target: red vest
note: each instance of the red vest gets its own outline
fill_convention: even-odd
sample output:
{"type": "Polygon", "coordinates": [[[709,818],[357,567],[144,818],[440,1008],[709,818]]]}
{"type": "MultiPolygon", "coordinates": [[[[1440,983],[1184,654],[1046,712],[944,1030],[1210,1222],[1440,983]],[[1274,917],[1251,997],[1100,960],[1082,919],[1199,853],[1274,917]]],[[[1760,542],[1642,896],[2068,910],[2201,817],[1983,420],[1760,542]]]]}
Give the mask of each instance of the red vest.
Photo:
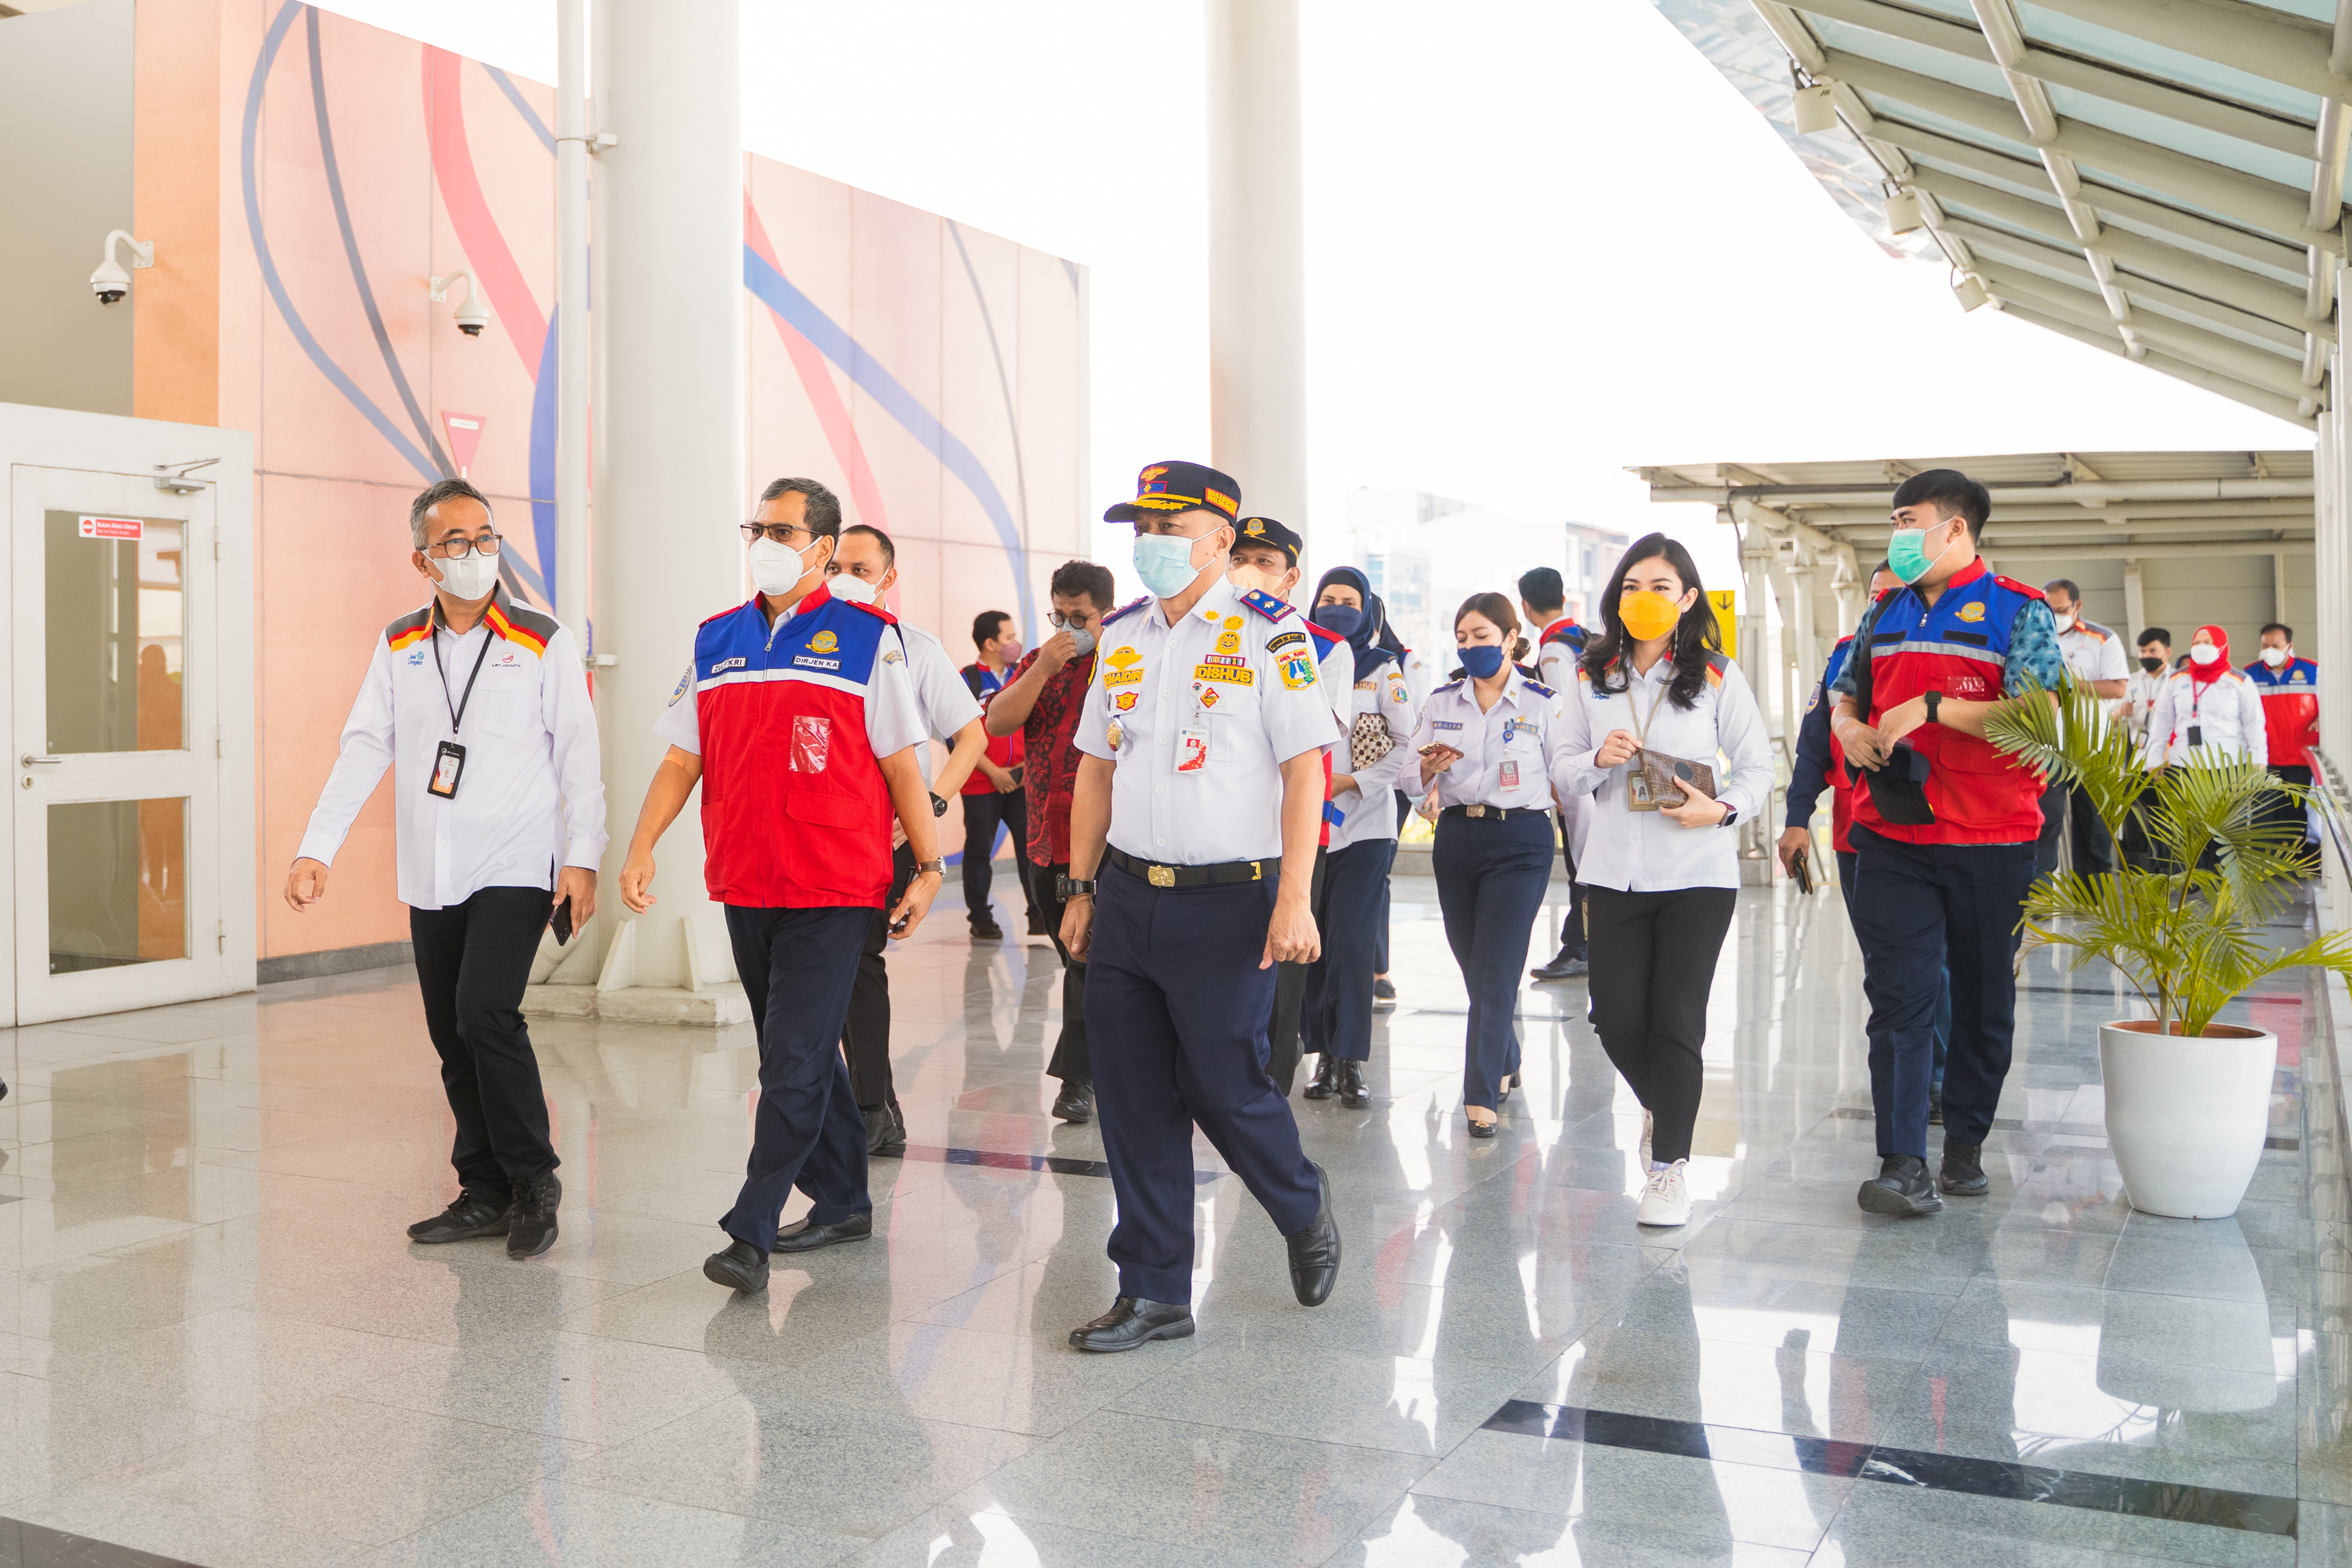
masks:
{"type": "MultiPolygon", "coordinates": [[[[1867,720],[1874,726],[1885,711],[1931,689],[1965,701],[1988,701],[2000,699],[2014,619],[2027,603],[2043,598],[2041,590],[1990,573],[1979,560],[1954,577],[1931,608],[1912,589],[1897,589],[1881,600],[1870,637],[1873,710],[1867,720]]],[[[1853,790],[1853,823],[1894,840],[1919,844],[2012,844],[2035,840],[2042,827],[2042,778],[1987,742],[1938,724],[1923,724],[1906,738],[1932,764],[1926,790],[1937,821],[1922,826],[1890,826],[1879,816],[1864,782],[1853,790]]]]}
{"type": "Polygon", "coordinates": [[[2275,671],[2259,659],[2246,667],[2244,673],[2252,680],[2262,697],[2266,729],[2268,763],[2273,766],[2312,766],[2308,751],[2318,742],[2317,666],[2307,658],[2294,658],[2275,671]]]}

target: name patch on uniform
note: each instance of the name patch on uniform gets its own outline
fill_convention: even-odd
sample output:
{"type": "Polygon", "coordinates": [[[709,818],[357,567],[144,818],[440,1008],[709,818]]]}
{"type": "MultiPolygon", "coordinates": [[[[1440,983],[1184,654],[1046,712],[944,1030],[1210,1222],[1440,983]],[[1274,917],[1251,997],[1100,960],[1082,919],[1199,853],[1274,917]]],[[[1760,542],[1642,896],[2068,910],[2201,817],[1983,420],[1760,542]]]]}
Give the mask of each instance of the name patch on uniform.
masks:
{"type": "Polygon", "coordinates": [[[1249,660],[1244,656],[1230,654],[1210,654],[1202,657],[1202,663],[1217,665],[1231,668],[1246,668],[1249,660]]]}
{"type": "Polygon", "coordinates": [[[749,660],[741,656],[716,662],[712,667],[710,673],[714,676],[730,669],[746,668],[749,660]]]}
{"type": "Polygon", "coordinates": [[[1980,600],[1963,605],[1957,613],[1958,620],[1973,623],[1982,621],[1986,615],[1986,606],[1980,600]]]}
{"type": "Polygon", "coordinates": [[[1502,739],[1507,745],[1521,734],[1531,735],[1536,731],[1537,726],[1535,720],[1525,718],[1507,719],[1503,728],[1502,739]]]}
{"type": "Polygon", "coordinates": [[[1305,647],[1308,640],[1305,634],[1294,630],[1282,633],[1268,641],[1265,647],[1269,653],[1276,653],[1288,647],[1305,647]]]}
{"type": "Polygon", "coordinates": [[[1103,677],[1103,684],[1107,688],[1139,684],[1144,675],[1140,668],[1128,669],[1106,671],[1103,677]]]}
{"type": "Polygon", "coordinates": [[[791,661],[793,668],[814,669],[836,673],[841,668],[841,660],[820,658],[801,655],[793,658],[791,661]]]}
{"type": "MultiPolygon", "coordinates": [[[[1211,680],[1244,686],[1254,686],[1254,671],[1247,668],[1236,668],[1233,666],[1203,662],[1196,666],[1193,676],[1196,680],[1211,680]]],[[[1245,664],[1245,660],[1237,659],[1235,664],[1245,664]]]]}
{"type": "Polygon", "coordinates": [[[1286,687],[1291,689],[1301,689],[1313,686],[1317,678],[1316,666],[1309,653],[1304,649],[1297,652],[1285,655],[1280,660],[1280,672],[1286,687]]]}
{"type": "Polygon", "coordinates": [[[1369,691],[1376,690],[1378,682],[1374,679],[1368,679],[1355,682],[1354,689],[1369,691]]]}
{"type": "Polygon", "coordinates": [[[1464,727],[1461,721],[1436,720],[1432,720],[1432,729],[1442,731],[1459,731],[1464,727]]]}

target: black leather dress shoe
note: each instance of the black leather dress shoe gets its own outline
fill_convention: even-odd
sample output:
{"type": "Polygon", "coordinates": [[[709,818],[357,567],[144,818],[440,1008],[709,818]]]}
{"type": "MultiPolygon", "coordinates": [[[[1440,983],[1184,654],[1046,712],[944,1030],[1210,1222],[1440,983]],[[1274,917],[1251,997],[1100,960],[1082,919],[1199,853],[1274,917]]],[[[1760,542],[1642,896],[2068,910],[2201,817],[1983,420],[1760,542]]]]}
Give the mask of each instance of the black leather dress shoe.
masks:
{"type": "Polygon", "coordinates": [[[1320,1056],[1316,1072],[1302,1092],[1304,1099],[1318,1100],[1332,1098],[1338,1091],[1337,1082],[1339,1068],[1338,1058],[1327,1053],[1320,1056]]]}
{"type": "Polygon", "coordinates": [[[1093,1118],[1095,1111],[1095,1095],[1089,1083],[1066,1081],[1053,1104],[1051,1114],[1057,1119],[1069,1123],[1085,1123],[1093,1118]]]}
{"type": "Polygon", "coordinates": [[[1370,1104],[1370,1097],[1363,1077],[1363,1061],[1347,1058],[1339,1063],[1337,1088],[1343,1108],[1352,1110],[1366,1109],[1370,1104]]]}
{"type": "Polygon", "coordinates": [[[1473,1139],[1486,1140],[1496,1137],[1498,1130],[1498,1121],[1489,1121],[1482,1122],[1471,1118],[1468,1121],[1468,1134],[1473,1139]]]}
{"type": "Polygon", "coordinates": [[[773,1250],[780,1253],[794,1253],[811,1251],[838,1243],[868,1238],[873,1235],[872,1214],[868,1212],[853,1215],[835,1225],[813,1226],[805,1219],[779,1231],[773,1250]]]}
{"type": "Polygon", "coordinates": [[[1074,1349],[1109,1354],[1132,1350],[1153,1341],[1179,1339],[1193,1335],[1196,1327],[1188,1305],[1160,1303],[1126,1296],[1117,1298],[1110,1311],[1071,1332],[1069,1342],[1074,1349]]]}
{"type": "Polygon", "coordinates": [[[463,1191],[441,1214],[406,1227],[410,1239],[424,1244],[441,1244],[482,1237],[505,1236],[509,1230],[511,1198],[470,1189],[463,1191]]]}
{"type": "Polygon", "coordinates": [[[1924,1158],[1897,1154],[1883,1156],[1881,1173],[1861,1184],[1857,1195],[1858,1205],[1866,1212],[1902,1217],[1921,1216],[1940,1211],[1943,1205],[1929,1176],[1924,1158]]]}
{"type": "Polygon", "coordinates": [[[1985,1194],[1989,1190],[1989,1179],[1982,1168],[1982,1145],[1966,1143],[1948,1137],[1944,1145],[1937,1186],[1946,1194],[1974,1196],[1985,1194]]]}
{"type": "Polygon", "coordinates": [[[1341,1237],[1332,1213],[1329,1181],[1322,1167],[1310,1162],[1320,1191],[1317,1215],[1306,1228],[1286,1237],[1292,1281],[1297,1300],[1305,1306],[1319,1306],[1330,1294],[1342,1258],[1341,1237]]]}
{"type": "Polygon", "coordinates": [[[561,1182],[555,1173],[551,1172],[517,1184],[510,1218],[507,1247],[509,1257],[520,1259],[540,1256],[552,1246],[558,1236],[557,1211],[562,1193],[561,1182]]]}
{"type": "Polygon", "coordinates": [[[992,920],[984,924],[973,923],[971,929],[971,938],[975,941],[1002,942],[1005,934],[1001,926],[992,920]]]}
{"type": "Polygon", "coordinates": [[[1585,956],[1571,953],[1564,945],[1549,963],[1531,970],[1532,976],[1538,980],[1549,982],[1585,975],[1589,973],[1589,963],[1585,956]]]}
{"type": "Polygon", "coordinates": [[[767,1288],[770,1270],[769,1255],[746,1242],[735,1239],[727,1249],[708,1257],[702,1268],[708,1279],[743,1293],[755,1293],[767,1288]]]}
{"type": "Polygon", "coordinates": [[[898,1105],[894,1101],[877,1110],[860,1111],[866,1131],[868,1157],[899,1154],[907,1142],[907,1132],[902,1114],[898,1105]]]}

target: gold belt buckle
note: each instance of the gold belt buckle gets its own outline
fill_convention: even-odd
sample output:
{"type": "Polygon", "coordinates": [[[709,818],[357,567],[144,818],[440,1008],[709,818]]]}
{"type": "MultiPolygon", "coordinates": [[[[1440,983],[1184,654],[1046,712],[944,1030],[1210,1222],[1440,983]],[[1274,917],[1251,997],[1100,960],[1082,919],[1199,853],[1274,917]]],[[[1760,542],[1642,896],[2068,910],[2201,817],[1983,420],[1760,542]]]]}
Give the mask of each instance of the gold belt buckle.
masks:
{"type": "Polygon", "coordinates": [[[1173,888],[1176,879],[1175,868],[1162,865],[1151,865],[1147,868],[1148,879],[1150,885],[1160,888],[1173,888]]]}
{"type": "Polygon", "coordinates": [[[1484,818],[1487,814],[1488,808],[1481,804],[1468,805],[1465,809],[1467,816],[1476,818],[1484,818]]]}

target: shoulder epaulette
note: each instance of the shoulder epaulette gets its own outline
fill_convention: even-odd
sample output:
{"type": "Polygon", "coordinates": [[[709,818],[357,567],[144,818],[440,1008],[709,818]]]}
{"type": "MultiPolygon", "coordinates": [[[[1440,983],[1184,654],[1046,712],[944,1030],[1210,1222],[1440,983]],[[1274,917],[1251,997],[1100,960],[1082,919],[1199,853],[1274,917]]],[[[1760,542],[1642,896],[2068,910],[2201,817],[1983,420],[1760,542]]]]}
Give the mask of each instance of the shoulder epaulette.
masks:
{"type": "Polygon", "coordinates": [[[1725,679],[1730,668],[1731,660],[1719,651],[1709,650],[1706,655],[1708,678],[1718,685],[1725,679]]]}
{"type": "Polygon", "coordinates": [[[2002,586],[2038,601],[2045,599],[2046,595],[2042,589],[2000,574],[1992,574],[1994,581],[2002,586]]]}
{"type": "Polygon", "coordinates": [[[424,639],[431,630],[434,605],[428,605],[394,620],[385,627],[384,636],[390,648],[397,652],[424,639]]]}
{"type": "Polygon", "coordinates": [[[1534,692],[1542,698],[1549,699],[1556,697],[1557,693],[1553,689],[1535,680],[1523,680],[1522,685],[1524,689],[1534,692]]]}
{"type": "Polygon", "coordinates": [[[1244,592],[1239,595],[1243,603],[1270,621],[1277,622],[1297,613],[1288,604],[1261,590],[1251,589],[1244,592]]]}
{"type": "Polygon", "coordinates": [[[555,619],[526,605],[494,598],[484,617],[498,634],[509,641],[530,648],[534,654],[542,656],[559,624],[555,619]]]}
{"type": "Polygon", "coordinates": [[[1106,626],[1137,610],[1150,601],[1150,596],[1147,595],[1115,609],[1104,616],[1102,624],[1106,626]]]}
{"type": "Polygon", "coordinates": [[[2116,635],[2112,629],[2101,625],[2078,618],[2077,626],[2095,635],[2103,640],[2113,638],[2116,635]]]}
{"type": "Polygon", "coordinates": [[[1435,695],[1458,689],[1464,683],[1456,679],[1439,686],[1433,689],[1431,695],[1435,695]]]}

